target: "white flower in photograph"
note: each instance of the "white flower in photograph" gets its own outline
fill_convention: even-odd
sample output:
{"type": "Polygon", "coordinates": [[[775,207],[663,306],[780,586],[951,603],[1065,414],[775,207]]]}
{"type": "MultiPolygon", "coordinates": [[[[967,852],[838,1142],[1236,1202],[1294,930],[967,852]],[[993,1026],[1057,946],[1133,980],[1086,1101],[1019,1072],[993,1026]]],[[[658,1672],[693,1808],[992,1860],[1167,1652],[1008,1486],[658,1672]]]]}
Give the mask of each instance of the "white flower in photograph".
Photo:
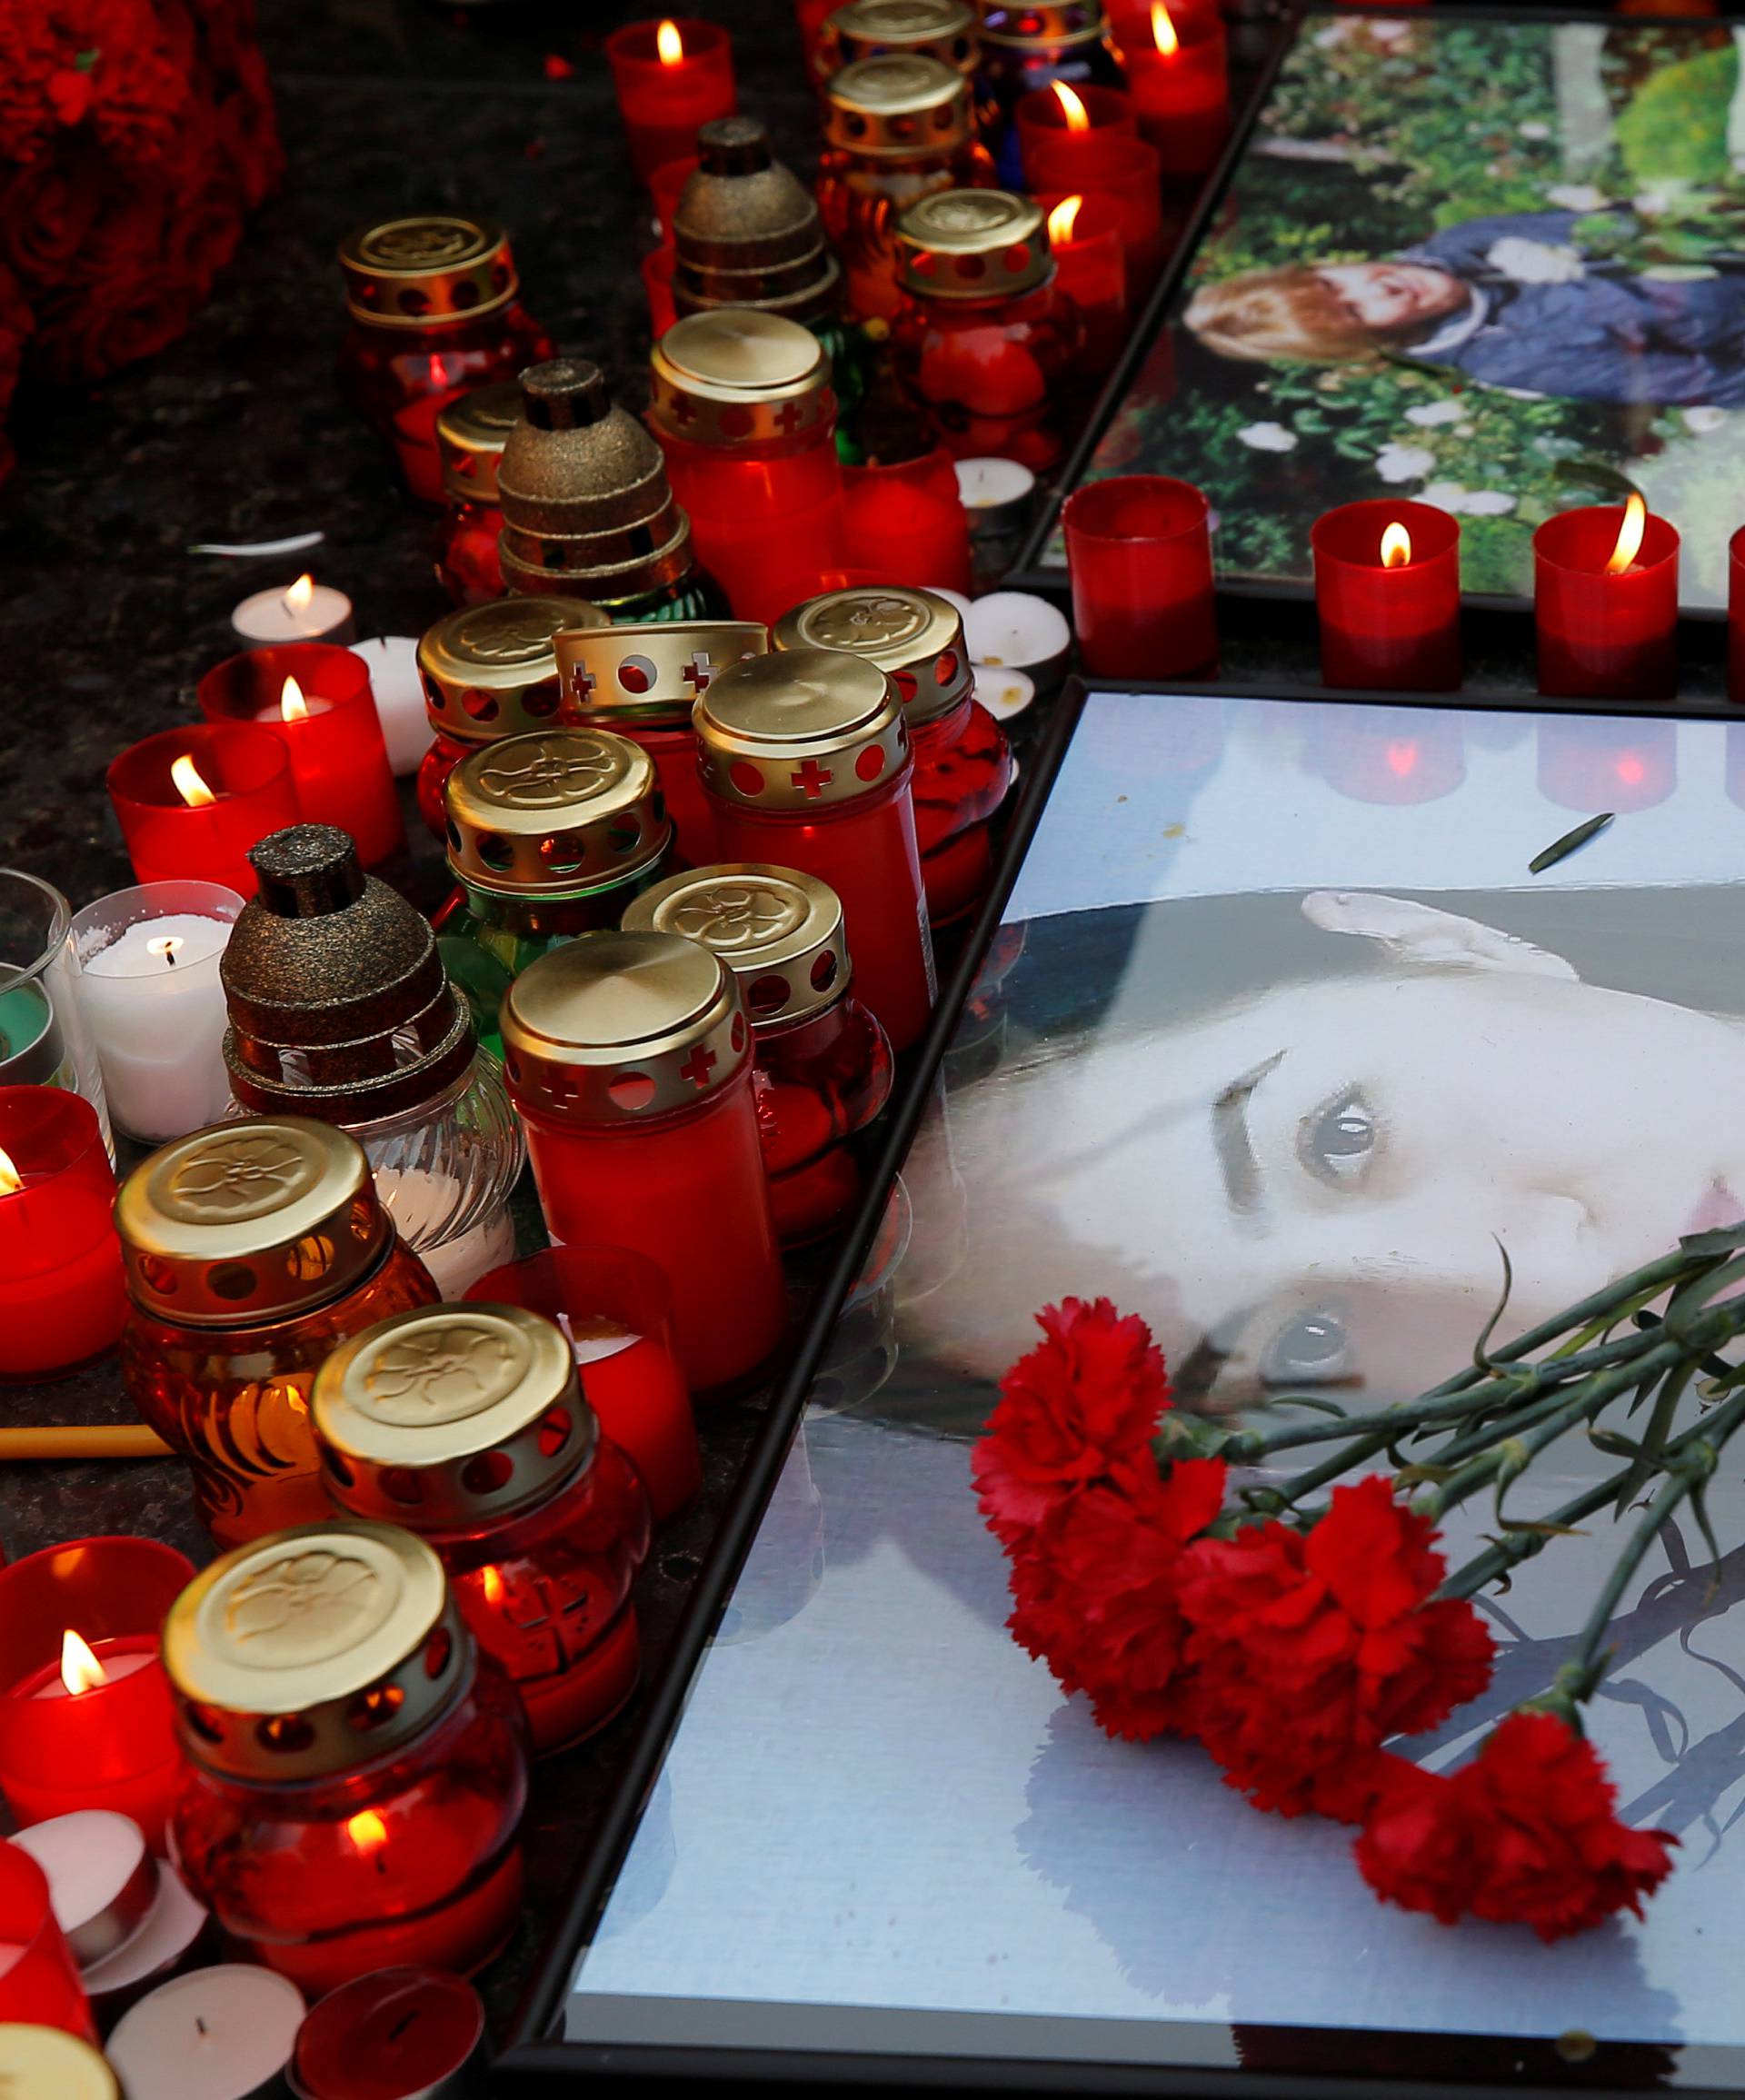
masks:
{"type": "Polygon", "coordinates": [[[1545,194],[1548,201],[1563,208],[1579,213],[1590,213],[1600,209],[1608,200],[1598,187],[1586,184],[1564,184],[1549,186],[1545,194]]]}
{"type": "Polygon", "coordinates": [[[1529,284],[1558,284],[1579,280],[1586,274],[1582,257],[1574,247],[1539,241],[1518,235],[1507,235],[1493,243],[1485,257],[1490,264],[1515,282],[1529,284]]]}
{"type": "Polygon", "coordinates": [[[1428,449],[1391,443],[1383,445],[1376,456],[1376,470],[1382,482],[1394,484],[1419,479],[1435,465],[1435,454],[1428,449]]]}
{"type": "Polygon", "coordinates": [[[1489,490],[1470,490],[1458,482],[1434,482],[1420,492],[1420,500],[1454,513],[1476,516],[1492,516],[1507,514],[1516,507],[1516,496],[1506,492],[1489,490]]]}
{"type": "Polygon", "coordinates": [[[1261,422],[1244,426],[1236,433],[1240,441],[1252,449],[1264,452],[1283,453],[1295,449],[1298,443],[1297,435],[1276,422],[1261,422]]]}
{"type": "Polygon", "coordinates": [[[1551,127],[1543,122],[1530,121],[1520,124],[1517,128],[1520,137],[1533,141],[1548,140],[1551,135],[1551,127]]]}
{"type": "Polygon", "coordinates": [[[1463,413],[1462,404],[1452,399],[1446,399],[1412,407],[1405,411],[1405,419],[1420,428],[1432,428],[1459,422],[1463,413]]]}
{"type": "Polygon", "coordinates": [[[1372,40],[1384,45],[1401,42],[1411,35],[1411,25],[1404,22],[1382,19],[1370,22],[1369,33],[1372,40]]]}
{"type": "Polygon", "coordinates": [[[1670,213],[1678,208],[1693,185],[1687,179],[1670,178],[1650,184],[1630,200],[1632,207],[1638,214],[1651,216],[1670,213]]]}
{"type": "Polygon", "coordinates": [[[1689,407],[1682,411],[1682,420],[1688,431],[1695,434],[1709,434],[1726,428],[1730,420],[1727,410],[1718,406],[1703,404],[1689,407]]]}

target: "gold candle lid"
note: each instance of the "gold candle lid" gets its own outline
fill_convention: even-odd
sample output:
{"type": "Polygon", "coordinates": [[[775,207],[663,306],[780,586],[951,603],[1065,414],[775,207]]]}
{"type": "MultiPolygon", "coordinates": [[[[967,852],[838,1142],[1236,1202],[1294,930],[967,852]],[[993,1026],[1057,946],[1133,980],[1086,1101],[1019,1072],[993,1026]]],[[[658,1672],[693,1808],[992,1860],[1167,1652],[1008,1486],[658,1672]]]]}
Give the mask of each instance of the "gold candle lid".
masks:
{"type": "Polygon", "coordinates": [[[115,2075],[96,2047],[56,2027],[21,2022],[0,2023],[0,2093],[9,2100],[118,2100],[119,2090],[115,2075]]]}
{"type": "Polygon", "coordinates": [[[349,310],[354,318],[374,325],[409,330],[443,326],[494,312],[514,300],[519,286],[507,237],[499,224],[482,216],[434,214],[400,217],[355,228],[343,240],[338,253],[349,310]]]}
{"type": "Polygon", "coordinates": [[[825,50],[834,60],[833,70],[865,59],[894,54],[926,56],[939,61],[967,75],[974,72],[978,53],[975,14],[966,0],[849,0],[828,17],[824,26],[825,50]]]}
{"type": "Polygon", "coordinates": [[[560,689],[553,639],[561,630],[609,625],[608,616],[593,606],[568,597],[524,596],[496,600],[447,613],[425,632],[418,646],[418,663],[424,688],[428,718],[434,730],[459,742],[484,743],[548,727],[560,710],[560,689]]]}
{"type": "Polygon", "coordinates": [[[733,974],[709,949],[666,932],[585,932],[532,963],[513,982],[499,1010],[504,1060],[518,1105],[546,1110],[559,1118],[599,1125],[640,1123],[697,1102],[734,1080],[749,1057],[750,1033],[733,974]]]}
{"type": "Polygon", "coordinates": [[[813,647],[785,650],[734,666],[713,680],[693,710],[704,782],[726,801],[764,810],[817,810],[857,799],[882,787],[909,759],[902,706],[893,680],[866,658],[838,650],[813,647]]]}
{"type": "Polygon", "coordinates": [[[972,300],[1012,297],[1042,284],[1052,276],[1053,267],[1043,212],[1035,202],[1012,192],[990,189],[960,189],[936,192],[904,209],[896,224],[898,277],[904,287],[923,296],[972,300]]]}
{"type": "Polygon", "coordinates": [[[754,1030],[763,1034],[799,1022],[825,1010],[847,990],[851,974],[840,900],[828,883],[799,871],[762,863],[716,863],[669,877],[635,899],[623,915],[625,931],[647,930],[681,935],[714,950],[733,972],[754,1030]]]}
{"type": "Polygon", "coordinates": [[[144,1310],[178,1325],[237,1327],[290,1317],[341,1296],[368,1274],[391,1236],[391,1225],[377,1201],[369,1162],[356,1140],[332,1125],[298,1115],[247,1118],[194,1132],[154,1152],[126,1177],[116,1198],[115,1213],[129,1294],[144,1310]]]}
{"type": "Polygon", "coordinates": [[[758,119],[738,114],[706,122],[696,134],[700,164],[684,185],[672,214],[673,302],[679,315],[729,305],[778,313],[803,323],[835,316],[841,302],[841,266],[825,243],[819,208],[810,189],[772,155],[765,126],[758,119]]]}
{"type": "Polygon", "coordinates": [[[434,1549],[404,1528],[355,1518],[336,1518],[267,1535],[212,1562],[181,1593],[165,1619],[162,1651],[184,1748],[195,1764],[267,1785],[345,1771],[408,1743],[457,1697],[472,1673],[474,1648],[434,1549]]]}
{"type": "Polygon", "coordinates": [[[516,1306],[447,1304],[413,1309],[376,1323],[344,1342],[318,1371],[311,1398],[314,1427],[332,1496],[348,1512],[422,1531],[460,1528],[499,1518],[542,1498],[590,1463],[598,1439],[598,1421],[580,1391],[571,1344],[553,1320],[516,1306]]]}
{"type": "Polygon", "coordinates": [[[911,727],[939,718],[973,690],[973,672],[965,643],[961,615],[949,601],[923,589],[857,586],[816,596],[783,615],[772,633],[777,651],[805,647],[844,650],[872,661],[894,679],[911,727]]]}
{"type": "Polygon", "coordinates": [[[607,727],[627,723],[689,725],[694,701],[714,677],[733,663],[769,651],[769,633],[761,622],[693,621],[596,628],[577,627],[557,634],[554,643],[562,686],[563,718],[607,727]]]}
{"type": "Polygon", "coordinates": [[[827,144],[853,154],[892,159],[947,155],[965,147],[974,136],[974,120],[969,82],[955,66],[920,52],[901,51],[858,60],[843,67],[826,83],[824,124],[827,144]]]}
{"type": "Polygon", "coordinates": [[[784,439],[826,423],[835,414],[829,353],[810,330],[776,314],[725,308],[688,314],[666,331],[652,352],[653,395],[650,413],[658,425],[673,435],[709,446],[784,439]]]}
{"type": "Polygon", "coordinates": [[[497,498],[497,468],[507,436],[521,413],[520,388],[512,383],[498,383],[474,390],[447,403],[438,413],[435,428],[444,493],[453,501],[494,505],[497,498]]]}
{"type": "Polygon", "coordinates": [[[444,789],[449,867],[461,882],[485,892],[520,896],[569,896],[621,880],[660,861],[672,836],[652,759],[628,738],[593,729],[558,728],[494,742],[470,754],[449,774],[444,789]]]}
{"type": "Polygon", "coordinates": [[[1077,46],[1099,41],[1108,35],[1104,0],[977,0],[979,15],[978,36],[982,44],[1027,52],[1077,46]]]}

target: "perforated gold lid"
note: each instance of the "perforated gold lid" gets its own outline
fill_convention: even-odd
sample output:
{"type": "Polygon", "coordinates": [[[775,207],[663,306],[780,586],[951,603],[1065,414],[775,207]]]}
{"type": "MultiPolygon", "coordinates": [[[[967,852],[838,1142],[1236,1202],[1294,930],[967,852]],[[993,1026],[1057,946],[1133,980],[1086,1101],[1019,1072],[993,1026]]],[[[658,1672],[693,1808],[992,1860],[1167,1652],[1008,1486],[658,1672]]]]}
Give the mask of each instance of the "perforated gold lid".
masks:
{"type": "Polygon", "coordinates": [[[950,601],[922,589],[856,586],[811,598],[782,617],[772,634],[777,650],[820,647],[849,651],[878,665],[895,680],[910,726],[938,718],[972,691],[973,672],[964,641],[961,616],[950,601]]]}
{"type": "Polygon", "coordinates": [[[459,881],[478,890],[507,895],[565,896],[623,879],[659,861],[672,836],[653,761],[635,742],[605,731],[562,727],[494,742],[470,754],[449,775],[444,787],[449,866],[459,881]]]}
{"type": "Polygon", "coordinates": [[[560,631],[610,624],[607,615],[582,600],[554,596],[513,596],[456,610],[439,620],[420,638],[418,659],[432,729],[457,741],[484,743],[548,727],[559,712],[560,696],[554,638],[560,631]]]}
{"type": "Polygon", "coordinates": [[[973,112],[968,80],[957,67],[922,52],[895,52],[847,64],[826,83],[825,132],[828,144],[851,154],[893,159],[949,155],[969,144],[973,136],[973,112]]]}
{"type": "Polygon", "coordinates": [[[500,1026],[512,1091],[519,1106],[588,1125],[624,1125],[693,1105],[734,1080],[749,1056],[750,1032],[733,974],[711,950],[692,941],[659,931],[586,932],[533,962],[514,980],[500,1009],[500,1026]]]}
{"type": "Polygon", "coordinates": [[[977,0],[979,15],[978,36],[982,43],[1002,48],[1033,52],[1079,46],[1098,41],[1108,34],[1104,0],[977,0]]]}
{"type": "Polygon", "coordinates": [[[389,1240],[392,1229],[376,1199],[369,1161],[354,1139],[334,1126],[297,1115],[247,1118],[203,1130],[155,1150],[125,1179],[115,1209],[129,1293],[144,1309],[178,1325],[239,1326],[291,1315],[340,1297],[369,1272],[389,1240]]]}
{"type": "Polygon", "coordinates": [[[354,228],[338,249],[348,308],[354,318],[374,325],[410,330],[439,326],[488,314],[510,303],[519,287],[507,237],[499,224],[483,216],[431,213],[401,217],[354,228]]]}
{"type": "Polygon", "coordinates": [[[438,413],[435,428],[445,493],[454,501],[494,505],[497,493],[496,470],[509,432],[521,416],[520,387],[510,382],[477,388],[447,403],[438,413]]]}
{"type": "Polygon", "coordinates": [[[835,414],[829,353],[810,329],[781,315],[751,309],[721,308],[686,315],[665,332],[652,352],[653,397],[650,413],[659,428],[695,443],[727,446],[783,439],[829,422],[835,414]]]}
{"type": "Polygon", "coordinates": [[[332,1496],[346,1511],[426,1532],[475,1525],[539,1501],[590,1463],[598,1438],[597,1419],[581,1394],[571,1346],[554,1322],[523,1308],[505,1305],[444,1305],[416,1309],[376,1323],[344,1343],[318,1371],[313,1392],[313,1421],[332,1496]]]}
{"type": "Polygon", "coordinates": [[[715,863],[669,877],[635,898],[623,917],[625,931],[646,929],[683,935],[714,950],[737,978],[754,1031],[775,1030],[821,1012],[847,990],[851,970],[839,899],[830,885],[803,871],[763,863],[715,863]]]}
{"type": "Polygon", "coordinates": [[[214,1561],[181,1593],[164,1622],[163,1659],[174,1692],[180,1738],[190,1758],[214,1769],[255,1781],[294,1780],[343,1771],[405,1745],[456,1697],[473,1671],[473,1647],[434,1550],[406,1529],[360,1518],[336,1518],[265,1536],[214,1561]]]}
{"type": "Polygon", "coordinates": [[[695,621],[569,630],[555,638],[564,718],[605,727],[626,723],[689,725],[693,701],[721,672],[733,663],[769,651],[769,632],[759,622],[695,621]]]}
{"type": "Polygon", "coordinates": [[[0,2094],[6,2100],[119,2100],[115,2076],[96,2047],[59,2028],[22,2022],[0,2022],[0,2094]]]}
{"type": "Polygon", "coordinates": [[[828,17],[825,25],[826,47],[836,69],[859,61],[894,53],[932,57],[967,75],[974,71],[977,51],[975,14],[966,0],[849,0],[828,17]]]}
{"type": "Polygon", "coordinates": [[[1053,271],[1044,214],[1035,202],[1005,190],[960,189],[937,192],[903,210],[897,222],[896,243],[899,280],[908,289],[929,298],[993,299],[1013,296],[1046,282],[1053,271]]]}
{"type": "Polygon", "coordinates": [[[882,789],[908,760],[908,741],[901,701],[893,680],[868,659],[842,651],[814,647],[789,649],[734,666],[713,680],[693,708],[703,779],[713,792],[729,801],[760,809],[813,810],[848,801],[882,789]]]}

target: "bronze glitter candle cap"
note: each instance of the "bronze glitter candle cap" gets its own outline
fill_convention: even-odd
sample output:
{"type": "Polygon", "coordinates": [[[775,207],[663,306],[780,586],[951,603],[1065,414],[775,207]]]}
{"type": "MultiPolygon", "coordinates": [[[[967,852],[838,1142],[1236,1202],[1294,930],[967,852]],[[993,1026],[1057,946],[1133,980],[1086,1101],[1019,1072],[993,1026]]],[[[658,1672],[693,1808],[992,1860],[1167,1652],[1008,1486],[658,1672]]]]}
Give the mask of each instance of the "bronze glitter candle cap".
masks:
{"type": "Polygon", "coordinates": [[[961,615],[948,600],[922,589],[857,586],[816,596],[784,614],[772,632],[776,650],[817,647],[847,651],[877,664],[895,680],[911,728],[944,715],[973,690],[973,672],[965,643],[961,615]]]}
{"type": "Polygon", "coordinates": [[[822,1012],[845,993],[852,975],[841,903],[833,889],[814,876],[777,865],[719,862],[669,877],[635,899],[623,915],[624,931],[654,931],[682,935],[713,950],[734,974],[754,1030],[760,1035],[783,1030],[822,1012]]]}
{"type": "Polygon", "coordinates": [[[475,389],[449,403],[438,413],[435,429],[444,493],[451,501],[493,505],[496,503],[497,468],[508,433],[521,415],[520,389],[512,383],[501,383],[475,389]]]}
{"type": "Polygon", "coordinates": [[[533,898],[567,897],[623,880],[660,861],[673,837],[652,758],[635,742],[608,732],[582,728],[558,728],[500,741],[472,754],[450,773],[444,788],[449,867],[460,882],[490,894],[533,898]]]}
{"type": "Polygon", "coordinates": [[[982,45],[1030,54],[1073,48],[1102,40],[1108,34],[1104,0],[977,0],[979,15],[978,35],[982,45]]]}
{"type": "Polygon", "coordinates": [[[555,637],[564,719],[601,727],[689,725],[694,701],[716,675],[733,663],[768,652],[769,631],[756,622],[693,621],[567,631],[555,637]]]}
{"type": "Polygon", "coordinates": [[[266,1785],[311,1779],[371,1763],[415,1738],[459,1697],[474,1673],[474,1649],[434,1551],[407,1529],[383,1523],[337,1518],[268,1535],[220,1558],[199,1573],[172,1606],[165,1622],[162,1650],[182,1747],[194,1763],[227,1776],[266,1785]]]}
{"type": "Polygon", "coordinates": [[[455,741],[481,744],[548,727],[559,712],[561,696],[553,639],[562,630],[609,625],[608,616],[595,607],[571,597],[525,596],[501,599],[452,612],[427,630],[418,644],[418,662],[432,730],[455,741]]]}
{"type": "Polygon", "coordinates": [[[376,1198],[369,1161],[354,1139],[328,1124],[295,1115],[235,1120],[204,1130],[159,1149],[125,1177],[116,1199],[115,1214],[129,1294],[143,1310],[177,1325],[229,1328],[293,1317],[344,1295],[369,1272],[389,1242],[392,1228],[376,1198]]]}
{"type": "Polygon", "coordinates": [[[681,315],[722,306],[752,307],[810,324],[838,313],[842,289],[840,266],[825,242],[821,217],[813,193],[771,154],[765,126],[753,117],[732,116],[703,124],[696,135],[701,162],[677,200],[672,221],[674,305],[681,315]]]}
{"type": "Polygon", "coordinates": [[[598,1421],[580,1391],[572,1347],[554,1322],[522,1307],[468,1303],[419,1308],[376,1323],[342,1344],[319,1369],[311,1397],[314,1428],[331,1496],[347,1512],[424,1532],[468,1528],[504,1518],[545,1497],[590,1464],[598,1441],[598,1421]]]}
{"type": "Polygon", "coordinates": [[[235,922],[219,967],[232,1021],[224,1045],[233,1091],[242,1105],[261,1113],[300,1112],[346,1124],[368,1122],[417,1108],[464,1078],[474,1059],[474,1040],[467,1006],[448,982],[430,924],[397,892],[361,871],[352,839],[334,826],[304,824],[272,833],[248,853],[260,886],[235,922]]]}
{"type": "Polygon", "coordinates": [[[878,665],[859,655],[830,648],[786,649],[737,666],[714,680],[693,710],[703,779],[710,791],[727,801],[762,810],[821,811],[879,791],[910,759],[902,705],[894,681],[878,665]]]}
{"type": "Polygon", "coordinates": [[[354,318],[374,325],[407,330],[444,326],[494,312],[513,301],[519,286],[507,237],[494,220],[473,215],[434,214],[402,217],[357,227],[340,244],[339,255],[348,308],[354,318]]]}
{"type": "Polygon", "coordinates": [[[975,13],[966,0],[849,0],[828,17],[824,26],[824,57],[832,72],[861,60],[897,54],[933,58],[966,75],[973,74],[978,55],[975,13]]]}
{"type": "Polygon", "coordinates": [[[1014,193],[989,188],[940,191],[907,207],[897,220],[896,239],[899,280],[905,288],[924,297],[972,300],[1005,299],[1047,283],[1053,271],[1044,214],[1037,204],[1014,193]]]}
{"type": "Polygon", "coordinates": [[[956,68],[922,53],[897,52],[849,64],[829,80],[825,92],[825,135],[828,144],[853,155],[896,159],[947,156],[962,149],[974,136],[974,121],[969,81],[956,68]]]}
{"type": "Polygon", "coordinates": [[[671,435],[700,444],[723,446],[788,440],[830,421],[835,413],[829,353],[809,329],[777,314],[723,308],[679,319],[660,339],[652,352],[653,396],[650,418],[671,435]]]}
{"type": "Polygon", "coordinates": [[[660,931],[585,931],[528,966],[511,984],[499,1012],[506,1066],[517,1105],[597,1127],[632,1125],[692,1106],[733,1081],[749,1060],[751,1034],[733,973],[714,953],[694,941],[660,931]]]}

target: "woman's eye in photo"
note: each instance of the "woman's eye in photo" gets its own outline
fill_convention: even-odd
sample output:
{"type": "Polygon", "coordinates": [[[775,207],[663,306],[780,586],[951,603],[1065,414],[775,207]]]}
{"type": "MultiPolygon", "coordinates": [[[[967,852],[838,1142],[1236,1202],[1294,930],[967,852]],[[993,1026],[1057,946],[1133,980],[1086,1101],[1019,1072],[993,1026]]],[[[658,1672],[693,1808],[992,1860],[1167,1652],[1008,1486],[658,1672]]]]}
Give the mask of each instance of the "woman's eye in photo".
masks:
{"type": "Polygon", "coordinates": [[[1311,1174],[1330,1186],[1349,1188],[1361,1181],[1372,1162],[1378,1140],[1377,1120],[1361,1091],[1348,1087],[1304,1119],[1300,1128],[1297,1147],[1300,1161],[1311,1174]]]}
{"type": "Polygon", "coordinates": [[[1274,1334],[1261,1353],[1258,1382],[1267,1388],[1346,1381],[1353,1365],[1351,1339],[1342,1318],[1324,1306],[1298,1314],[1274,1334]]]}

